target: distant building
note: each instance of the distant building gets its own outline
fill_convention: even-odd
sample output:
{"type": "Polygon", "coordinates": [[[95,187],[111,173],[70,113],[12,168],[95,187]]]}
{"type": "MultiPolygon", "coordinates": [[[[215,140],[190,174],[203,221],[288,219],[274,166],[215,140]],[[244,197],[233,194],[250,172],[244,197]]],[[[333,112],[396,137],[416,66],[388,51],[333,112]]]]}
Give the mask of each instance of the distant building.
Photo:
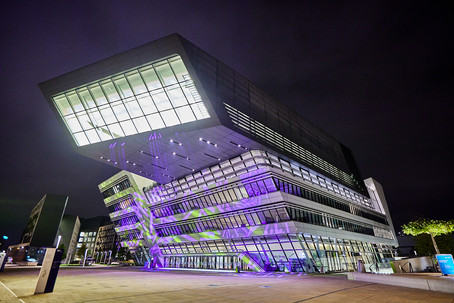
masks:
{"type": "MultiPolygon", "coordinates": [[[[78,250],[85,244],[87,250],[87,256],[95,258],[95,261],[102,263],[106,263],[109,257],[114,255],[117,251],[117,244],[116,235],[113,224],[109,217],[105,216],[99,216],[86,219],[81,219],[81,225],[74,251],[76,256],[78,250]]],[[[77,259],[82,258],[78,255],[77,259]]]]}
{"type": "Polygon", "coordinates": [[[84,243],[88,251],[88,255],[93,256],[95,250],[98,233],[100,227],[107,225],[112,223],[108,216],[99,216],[91,218],[85,219],[81,219],[81,226],[79,234],[78,242],[75,249],[79,249],[84,243]]]}
{"type": "Polygon", "coordinates": [[[212,56],[179,35],[174,34],[78,69],[40,84],[42,92],[72,139],[76,150],[83,155],[126,171],[99,186],[122,244],[130,247],[158,267],[213,269],[232,269],[239,266],[242,270],[319,272],[354,270],[360,258],[369,269],[394,257],[397,240],[382,186],[372,178],[363,179],[350,149],[300,115],[212,56]],[[141,180],[150,186],[133,186],[134,177],[130,172],[151,180],[141,180]]]}
{"type": "Polygon", "coordinates": [[[114,256],[118,249],[118,245],[117,236],[114,228],[114,224],[112,223],[99,227],[96,241],[95,250],[95,256],[97,263],[108,263],[110,257],[114,256]]]}
{"type": "Polygon", "coordinates": [[[66,256],[66,258],[61,262],[66,263],[70,263],[75,257],[76,247],[81,224],[80,219],[77,215],[64,215],[60,225],[58,229],[57,235],[54,246],[57,247],[64,247],[66,256]]]}
{"type": "Polygon", "coordinates": [[[21,244],[27,244],[34,247],[52,247],[54,243],[60,223],[62,219],[69,197],[65,196],[46,194],[37,204],[32,211],[28,222],[21,239],[21,244]]]}
{"type": "Polygon", "coordinates": [[[13,262],[30,261],[36,261],[40,263],[44,256],[45,248],[51,247],[55,247],[58,230],[68,201],[69,197],[60,195],[46,194],[33,209],[31,213],[27,224],[22,235],[20,244],[14,245],[9,247],[9,256],[13,258],[13,262]]]}

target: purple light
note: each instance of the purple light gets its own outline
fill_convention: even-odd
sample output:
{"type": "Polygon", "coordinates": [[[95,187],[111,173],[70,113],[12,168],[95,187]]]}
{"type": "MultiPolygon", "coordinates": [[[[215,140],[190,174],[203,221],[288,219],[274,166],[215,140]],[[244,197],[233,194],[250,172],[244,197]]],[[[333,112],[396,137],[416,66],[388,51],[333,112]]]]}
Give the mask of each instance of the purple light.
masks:
{"type": "Polygon", "coordinates": [[[161,138],[162,137],[161,133],[157,133],[153,132],[155,133],[151,133],[149,137],[149,141],[161,138]]]}

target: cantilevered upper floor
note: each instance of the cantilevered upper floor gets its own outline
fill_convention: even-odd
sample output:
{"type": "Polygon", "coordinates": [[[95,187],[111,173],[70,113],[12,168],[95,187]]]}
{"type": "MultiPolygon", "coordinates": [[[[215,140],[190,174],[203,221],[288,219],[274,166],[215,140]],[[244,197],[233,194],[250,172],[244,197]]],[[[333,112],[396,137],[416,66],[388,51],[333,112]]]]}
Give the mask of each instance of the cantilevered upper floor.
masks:
{"type": "Polygon", "coordinates": [[[302,163],[308,167],[329,177],[362,194],[368,194],[350,150],[301,116],[213,57],[180,36],[175,34],[127,51],[44,82],[39,85],[47,100],[62,123],[67,128],[77,150],[87,156],[152,179],[160,183],[167,183],[214,164],[239,155],[245,151],[255,149],[271,151],[286,161],[302,163]]]}

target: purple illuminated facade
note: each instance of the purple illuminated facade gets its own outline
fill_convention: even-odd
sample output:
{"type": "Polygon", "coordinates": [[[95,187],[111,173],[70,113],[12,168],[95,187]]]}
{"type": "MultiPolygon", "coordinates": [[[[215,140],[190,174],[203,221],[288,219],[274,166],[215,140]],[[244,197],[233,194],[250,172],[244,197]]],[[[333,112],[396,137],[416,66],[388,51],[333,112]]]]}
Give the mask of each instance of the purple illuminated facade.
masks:
{"type": "Polygon", "coordinates": [[[62,123],[67,128],[77,150],[84,155],[117,167],[123,171],[99,185],[122,245],[127,246],[155,267],[230,269],[238,267],[242,270],[320,272],[354,270],[359,259],[370,265],[378,263],[381,268],[393,255],[393,248],[397,243],[382,186],[371,178],[363,180],[349,149],[234,71],[178,35],[171,35],[40,84],[41,89],[62,123]]]}

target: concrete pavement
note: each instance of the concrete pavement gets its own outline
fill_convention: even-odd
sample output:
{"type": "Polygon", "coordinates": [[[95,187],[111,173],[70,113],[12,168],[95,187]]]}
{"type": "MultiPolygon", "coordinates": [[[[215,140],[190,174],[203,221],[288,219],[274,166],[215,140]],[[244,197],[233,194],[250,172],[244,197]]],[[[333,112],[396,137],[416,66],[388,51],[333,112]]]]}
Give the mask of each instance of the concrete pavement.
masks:
{"type": "Polygon", "coordinates": [[[139,268],[117,267],[89,267],[83,268],[61,267],[53,293],[33,295],[36,284],[39,268],[14,268],[8,267],[0,276],[0,302],[9,302],[146,302],[249,302],[253,303],[280,302],[307,302],[311,303],[334,302],[394,302],[398,303],[415,302],[454,302],[454,295],[445,293],[364,282],[347,280],[347,276],[268,273],[261,274],[244,272],[239,274],[231,273],[162,270],[160,271],[144,272],[139,268]]]}
{"type": "Polygon", "coordinates": [[[349,272],[347,275],[350,280],[362,281],[364,282],[386,284],[390,285],[414,288],[435,291],[439,291],[454,294],[454,276],[444,276],[440,273],[410,273],[388,274],[379,274],[367,273],[349,272]]]}

